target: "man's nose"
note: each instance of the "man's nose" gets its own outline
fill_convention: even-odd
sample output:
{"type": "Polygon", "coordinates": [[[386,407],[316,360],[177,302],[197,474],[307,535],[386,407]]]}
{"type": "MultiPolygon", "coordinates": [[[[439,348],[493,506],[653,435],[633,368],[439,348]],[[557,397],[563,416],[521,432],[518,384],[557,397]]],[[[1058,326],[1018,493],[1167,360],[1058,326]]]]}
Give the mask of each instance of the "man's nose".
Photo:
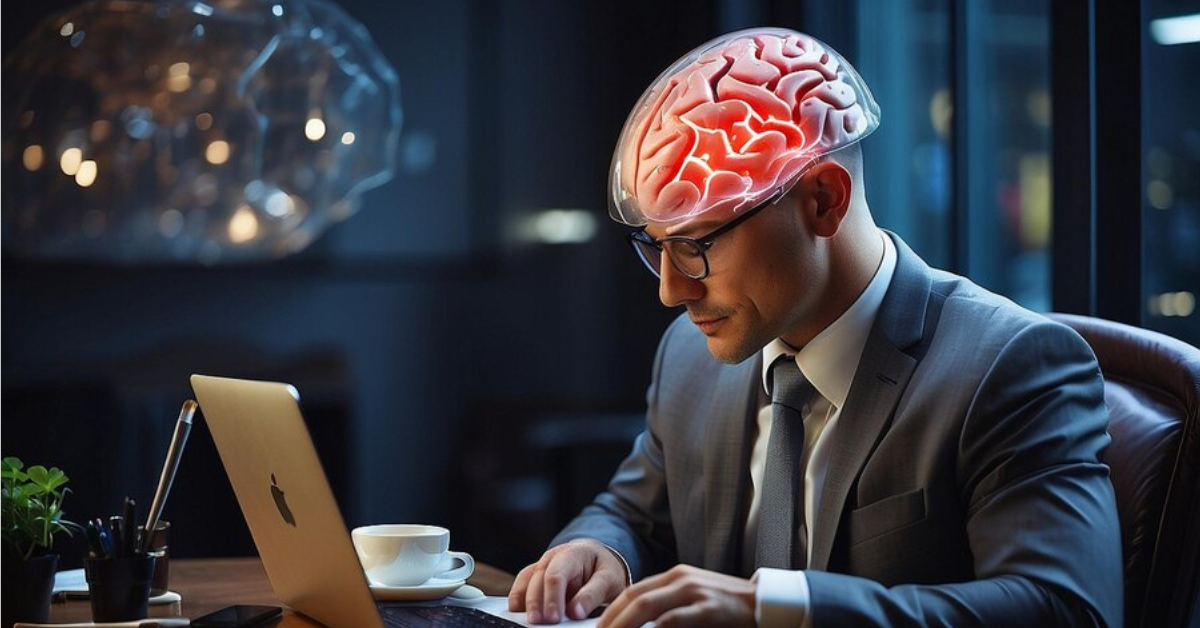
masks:
{"type": "Polygon", "coordinates": [[[669,254],[664,251],[660,266],[660,300],[666,307],[673,307],[686,304],[688,302],[700,299],[704,294],[706,288],[703,281],[691,278],[679,271],[669,258],[669,254]]]}

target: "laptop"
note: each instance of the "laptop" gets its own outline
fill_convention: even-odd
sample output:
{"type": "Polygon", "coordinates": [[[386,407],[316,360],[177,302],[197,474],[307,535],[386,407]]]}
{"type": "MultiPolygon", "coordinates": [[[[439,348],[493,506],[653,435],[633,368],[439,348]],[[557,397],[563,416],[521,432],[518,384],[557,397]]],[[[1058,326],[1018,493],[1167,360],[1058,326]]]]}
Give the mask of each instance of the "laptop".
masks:
{"type": "Polygon", "coordinates": [[[255,543],[276,597],[293,609],[331,628],[397,628],[435,626],[521,626],[505,619],[475,609],[456,606],[406,606],[376,603],[299,408],[299,392],[290,384],[193,375],[190,382],[255,543]]]}

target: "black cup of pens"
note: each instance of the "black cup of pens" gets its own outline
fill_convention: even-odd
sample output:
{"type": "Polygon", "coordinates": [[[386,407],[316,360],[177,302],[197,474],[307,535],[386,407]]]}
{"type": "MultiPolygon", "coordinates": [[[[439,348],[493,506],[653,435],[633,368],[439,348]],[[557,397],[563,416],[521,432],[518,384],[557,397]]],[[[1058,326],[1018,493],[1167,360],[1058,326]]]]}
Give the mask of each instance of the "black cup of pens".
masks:
{"type": "Polygon", "coordinates": [[[84,569],[89,591],[94,622],[116,622],[142,619],[148,616],[149,597],[157,558],[143,549],[145,538],[144,530],[137,522],[135,501],[126,497],[123,514],[111,517],[108,524],[98,517],[87,524],[86,533],[89,545],[88,557],[84,562],[84,569]]]}
{"type": "Polygon", "coordinates": [[[152,577],[154,571],[155,557],[144,554],[130,557],[94,558],[85,559],[84,566],[90,597],[94,622],[116,622],[142,619],[147,618],[152,577]]]}

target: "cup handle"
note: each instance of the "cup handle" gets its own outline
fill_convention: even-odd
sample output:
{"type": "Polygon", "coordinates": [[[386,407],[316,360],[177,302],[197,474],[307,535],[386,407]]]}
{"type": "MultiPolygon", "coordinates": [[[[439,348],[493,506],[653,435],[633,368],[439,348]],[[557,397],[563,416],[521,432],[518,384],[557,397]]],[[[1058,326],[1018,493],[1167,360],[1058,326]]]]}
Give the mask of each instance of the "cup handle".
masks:
{"type": "Polygon", "coordinates": [[[442,573],[435,577],[446,580],[464,580],[468,578],[474,573],[475,561],[469,553],[452,551],[447,553],[448,558],[452,561],[455,559],[462,561],[462,565],[458,567],[442,573]]]}

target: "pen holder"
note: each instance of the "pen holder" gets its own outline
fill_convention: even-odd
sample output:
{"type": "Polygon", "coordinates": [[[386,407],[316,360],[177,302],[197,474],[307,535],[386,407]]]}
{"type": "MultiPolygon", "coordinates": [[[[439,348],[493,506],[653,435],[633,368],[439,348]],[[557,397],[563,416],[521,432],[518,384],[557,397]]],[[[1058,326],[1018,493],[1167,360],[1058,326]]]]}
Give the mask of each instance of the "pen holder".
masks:
{"type": "Polygon", "coordinates": [[[147,548],[148,554],[156,559],[151,583],[150,596],[155,597],[167,593],[169,589],[169,569],[170,565],[169,552],[169,540],[170,522],[161,520],[156,525],[147,548]]]}
{"type": "Polygon", "coordinates": [[[91,603],[94,622],[112,622],[136,620],[147,617],[151,583],[156,559],[149,555],[125,558],[85,559],[84,565],[91,603]]]}

